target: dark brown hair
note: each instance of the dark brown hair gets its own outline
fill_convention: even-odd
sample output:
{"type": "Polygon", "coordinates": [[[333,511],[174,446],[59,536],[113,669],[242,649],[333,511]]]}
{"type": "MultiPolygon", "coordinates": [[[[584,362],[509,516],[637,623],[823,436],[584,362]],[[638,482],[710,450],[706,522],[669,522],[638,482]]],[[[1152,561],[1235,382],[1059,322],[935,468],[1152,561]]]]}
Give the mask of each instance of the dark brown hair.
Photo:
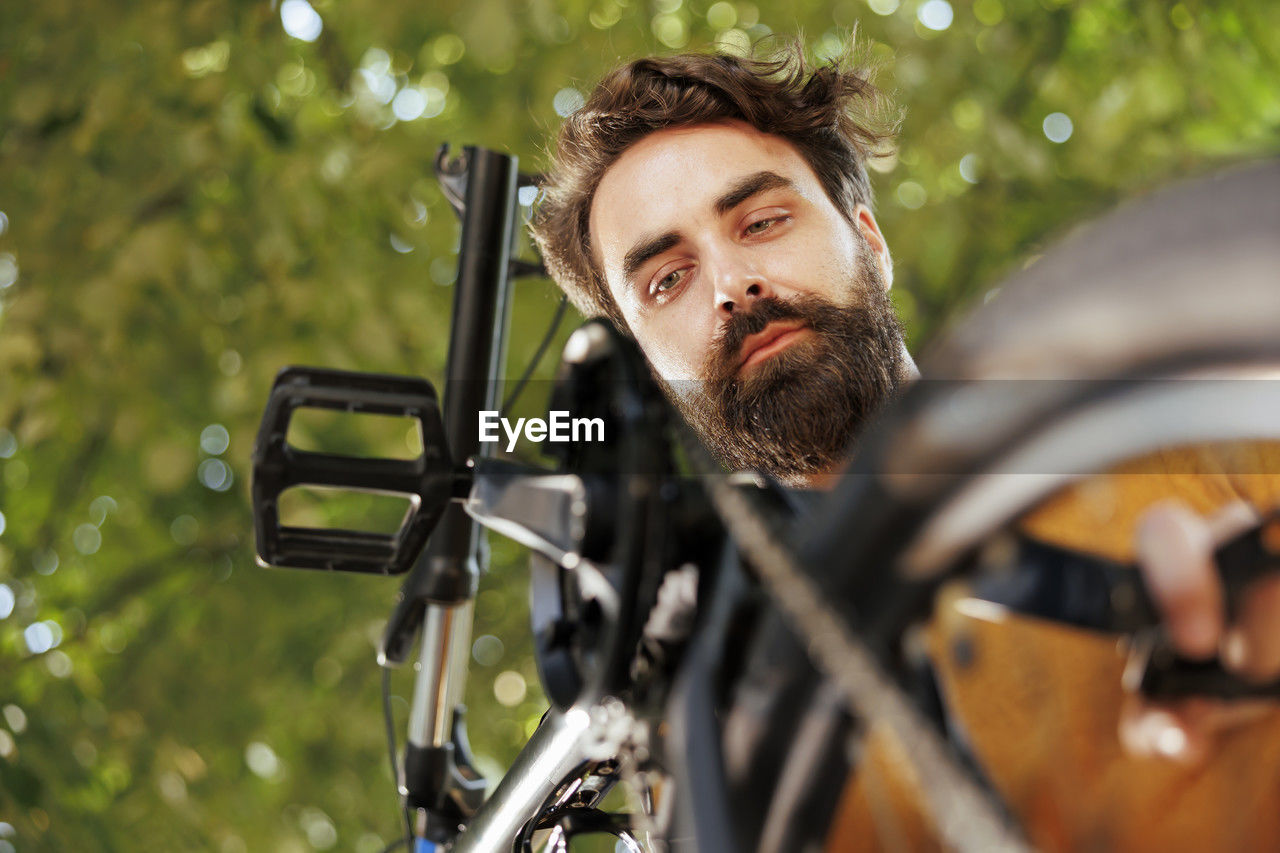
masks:
{"type": "Polygon", "coordinates": [[[567,119],[561,129],[542,200],[535,213],[531,228],[552,276],[578,308],[589,316],[606,316],[625,331],[626,326],[594,261],[589,234],[589,217],[593,196],[604,173],[632,143],[662,129],[737,119],[791,142],[808,162],[833,203],[851,222],[858,203],[871,204],[871,191],[863,161],[879,152],[896,128],[891,107],[870,81],[870,74],[856,59],[862,54],[852,37],[846,55],[814,69],[806,62],[799,38],[771,54],[761,55],[759,44],[750,56],[690,53],[640,59],[615,69],[600,82],[584,105],[567,119]]]}

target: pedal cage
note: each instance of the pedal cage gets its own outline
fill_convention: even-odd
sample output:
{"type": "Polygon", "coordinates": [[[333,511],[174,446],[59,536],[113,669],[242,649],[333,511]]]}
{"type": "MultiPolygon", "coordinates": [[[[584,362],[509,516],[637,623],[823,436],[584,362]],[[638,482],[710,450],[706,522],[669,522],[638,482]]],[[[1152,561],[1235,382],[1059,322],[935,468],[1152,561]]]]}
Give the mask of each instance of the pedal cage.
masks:
{"type": "Polygon", "coordinates": [[[381,574],[401,574],[410,568],[451,498],[454,476],[436,392],[429,382],[419,378],[295,366],[282,369],[274,382],[254,447],[252,494],[258,563],[271,566],[381,574]],[[421,429],[423,452],[415,459],[368,458],[299,450],[287,442],[290,420],[300,407],[415,418],[421,429]],[[313,486],[407,496],[411,508],[394,534],[345,529],[286,526],[280,523],[279,497],[294,486],[313,486]]]}

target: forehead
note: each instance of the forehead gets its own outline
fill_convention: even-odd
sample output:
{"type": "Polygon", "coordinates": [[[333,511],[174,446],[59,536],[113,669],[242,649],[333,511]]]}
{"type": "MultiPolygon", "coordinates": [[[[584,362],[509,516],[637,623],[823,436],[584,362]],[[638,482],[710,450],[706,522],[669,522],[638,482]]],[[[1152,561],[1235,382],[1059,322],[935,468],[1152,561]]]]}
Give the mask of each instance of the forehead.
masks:
{"type": "Polygon", "coordinates": [[[589,223],[592,246],[598,263],[608,264],[626,252],[631,238],[640,233],[679,227],[713,211],[715,199],[740,177],[770,170],[791,180],[803,192],[821,191],[812,169],[791,143],[739,121],[658,130],[628,148],[604,173],[593,199],[589,223]]]}

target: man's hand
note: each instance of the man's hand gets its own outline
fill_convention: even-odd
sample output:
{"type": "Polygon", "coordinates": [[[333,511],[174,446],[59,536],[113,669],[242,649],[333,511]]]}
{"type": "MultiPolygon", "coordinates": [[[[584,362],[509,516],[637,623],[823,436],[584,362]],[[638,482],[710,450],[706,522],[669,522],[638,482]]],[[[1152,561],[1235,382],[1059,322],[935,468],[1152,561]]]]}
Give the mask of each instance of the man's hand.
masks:
{"type": "MultiPolygon", "coordinates": [[[[1203,518],[1180,502],[1168,502],[1155,505],[1144,514],[1138,530],[1138,562],[1153,600],[1163,614],[1166,632],[1175,650],[1187,657],[1204,660],[1218,655],[1224,667],[1246,679],[1262,682],[1280,677],[1280,577],[1260,579],[1249,588],[1232,625],[1226,619],[1223,589],[1212,557],[1215,546],[1259,523],[1258,513],[1244,503],[1230,504],[1212,518],[1203,518]]],[[[1278,706],[1271,702],[1220,701],[1209,698],[1195,698],[1172,703],[1156,703],[1131,693],[1121,710],[1120,735],[1123,745],[1138,756],[1161,756],[1194,765],[1209,755],[1214,739],[1225,729],[1257,718],[1278,706]]]]}

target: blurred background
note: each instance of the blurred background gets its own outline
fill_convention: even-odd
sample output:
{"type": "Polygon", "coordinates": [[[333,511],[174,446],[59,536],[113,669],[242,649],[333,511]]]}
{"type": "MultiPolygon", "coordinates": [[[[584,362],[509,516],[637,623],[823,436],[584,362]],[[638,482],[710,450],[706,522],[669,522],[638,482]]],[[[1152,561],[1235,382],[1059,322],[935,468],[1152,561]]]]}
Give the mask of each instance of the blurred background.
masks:
{"type": "MultiPolygon", "coordinates": [[[[517,154],[525,171],[543,169],[548,137],[606,69],[634,55],[718,46],[737,52],[764,35],[802,33],[816,58],[837,54],[856,25],[884,65],[879,82],[907,109],[897,153],[873,164],[878,216],[896,259],[895,299],[916,348],[1072,224],[1161,183],[1280,150],[1280,6],[1268,0],[838,0],[482,0],[415,3],[384,0],[42,1],[0,4],[0,850],[381,850],[401,826],[386,757],[374,652],[399,581],[258,569],[253,562],[247,462],[265,395],[277,368],[290,363],[423,375],[439,382],[446,348],[458,228],[430,168],[440,143],[477,144],[517,154]]],[[[469,694],[473,746],[484,771],[498,776],[545,708],[529,653],[525,569],[519,549],[494,537],[492,571],[481,583],[469,694]]],[[[558,301],[553,284],[536,279],[516,286],[508,377],[521,374],[558,301]]],[[[412,674],[394,676],[396,730],[402,738],[412,674]]],[[[544,403],[530,395],[521,405],[531,415],[544,403]]]]}

